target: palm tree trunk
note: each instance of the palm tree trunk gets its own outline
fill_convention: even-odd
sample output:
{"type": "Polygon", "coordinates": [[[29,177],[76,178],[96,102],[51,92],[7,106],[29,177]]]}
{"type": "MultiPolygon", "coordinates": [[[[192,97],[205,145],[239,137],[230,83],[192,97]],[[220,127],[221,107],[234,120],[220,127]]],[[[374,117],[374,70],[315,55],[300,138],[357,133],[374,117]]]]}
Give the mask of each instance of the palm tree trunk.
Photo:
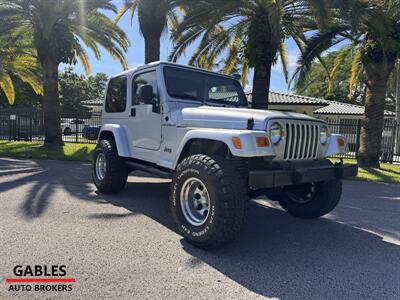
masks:
{"type": "Polygon", "coordinates": [[[60,105],[58,87],[58,65],[51,60],[51,58],[42,56],[41,63],[43,71],[43,106],[44,118],[45,144],[58,145],[63,145],[62,136],[60,124],[60,105]]]}
{"type": "Polygon", "coordinates": [[[160,40],[161,36],[147,35],[148,36],[144,36],[145,44],[145,64],[160,60],[160,40]]]}
{"type": "Polygon", "coordinates": [[[395,149],[396,149],[395,153],[400,153],[400,61],[397,62],[396,71],[396,79],[395,77],[396,83],[396,115],[397,131],[396,142],[395,149]]]}
{"type": "Polygon", "coordinates": [[[369,61],[364,63],[365,74],[366,78],[365,109],[365,117],[360,135],[360,146],[358,158],[358,164],[363,167],[380,168],[379,160],[380,162],[382,135],[383,131],[384,115],[385,102],[389,75],[392,71],[394,66],[394,61],[385,61],[381,63],[377,63],[369,61]]]}
{"type": "Polygon", "coordinates": [[[254,72],[253,84],[252,95],[252,107],[256,109],[268,109],[268,104],[270,85],[271,77],[272,61],[268,61],[267,63],[259,63],[255,65],[254,72]]]}

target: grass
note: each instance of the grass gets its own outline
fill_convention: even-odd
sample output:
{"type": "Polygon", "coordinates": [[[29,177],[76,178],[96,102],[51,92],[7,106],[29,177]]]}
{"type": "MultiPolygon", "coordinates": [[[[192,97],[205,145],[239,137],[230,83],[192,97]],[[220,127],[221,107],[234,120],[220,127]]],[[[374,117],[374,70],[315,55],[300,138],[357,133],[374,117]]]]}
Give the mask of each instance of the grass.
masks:
{"type": "Polygon", "coordinates": [[[29,158],[35,158],[56,160],[79,161],[91,161],[92,153],[96,145],[94,144],[76,144],[68,143],[63,146],[44,146],[42,142],[20,142],[0,141],[0,157],[29,158]]]}
{"type": "MultiPolygon", "coordinates": [[[[18,142],[0,141],[0,157],[29,158],[36,158],[56,160],[83,161],[90,161],[96,144],[78,144],[68,143],[63,146],[45,146],[40,142],[18,142]]],[[[400,184],[400,165],[385,164],[381,164],[381,169],[364,169],[360,168],[358,176],[353,180],[371,181],[378,182],[395,183],[400,184]]],[[[355,160],[347,159],[343,162],[355,164],[355,160]]],[[[333,163],[339,161],[338,159],[332,159],[333,163]]]]}
{"type": "MultiPolygon", "coordinates": [[[[400,184],[400,165],[388,164],[381,164],[381,169],[370,168],[366,169],[362,168],[359,168],[359,172],[357,177],[353,180],[370,181],[376,182],[395,183],[400,184]]],[[[344,163],[357,164],[356,160],[344,159],[344,163]]],[[[334,162],[338,162],[340,159],[330,159],[334,162]]]]}

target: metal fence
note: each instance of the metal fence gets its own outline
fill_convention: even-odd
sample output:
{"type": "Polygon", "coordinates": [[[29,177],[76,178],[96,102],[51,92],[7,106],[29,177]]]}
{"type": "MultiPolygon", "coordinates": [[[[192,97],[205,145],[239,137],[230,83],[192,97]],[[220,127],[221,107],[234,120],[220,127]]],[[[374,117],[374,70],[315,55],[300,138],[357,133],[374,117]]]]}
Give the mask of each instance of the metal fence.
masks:
{"type": "MultiPolygon", "coordinates": [[[[34,109],[0,109],[0,140],[21,141],[44,141],[44,132],[43,111],[34,109]]],[[[96,113],[77,110],[63,110],[61,113],[61,124],[62,138],[65,143],[96,143],[97,136],[101,125],[101,113],[96,113]]]]}
{"type": "MultiPolygon", "coordinates": [[[[42,110],[28,109],[0,109],[0,140],[10,140],[15,141],[19,140],[28,141],[44,141],[43,116],[42,110]]],[[[101,125],[101,113],[76,110],[63,110],[61,114],[61,122],[62,138],[65,143],[96,143],[97,136],[101,125]]],[[[395,120],[385,120],[382,141],[382,152],[381,161],[391,163],[400,163],[400,124],[396,124],[395,120]]],[[[341,134],[345,136],[348,143],[350,152],[340,157],[355,159],[357,156],[360,143],[361,120],[356,120],[347,119],[334,122],[328,122],[331,132],[341,134]]]]}
{"type": "MultiPolygon", "coordinates": [[[[354,159],[357,159],[360,143],[360,136],[362,124],[362,120],[358,119],[343,119],[343,120],[332,122],[328,122],[329,127],[331,132],[343,135],[346,139],[349,149],[349,153],[340,156],[338,157],[354,159]]],[[[400,163],[400,124],[397,124],[395,120],[391,119],[385,119],[383,128],[382,139],[382,153],[380,158],[381,162],[390,163],[400,163]]]]}

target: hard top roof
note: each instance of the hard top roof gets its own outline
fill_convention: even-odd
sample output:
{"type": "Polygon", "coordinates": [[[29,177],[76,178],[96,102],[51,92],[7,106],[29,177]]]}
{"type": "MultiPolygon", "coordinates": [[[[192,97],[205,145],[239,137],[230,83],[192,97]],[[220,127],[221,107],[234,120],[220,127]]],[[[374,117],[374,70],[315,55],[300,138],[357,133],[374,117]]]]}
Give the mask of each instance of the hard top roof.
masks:
{"type": "Polygon", "coordinates": [[[138,71],[147,70],[145,69],[155,68],[161,65],[165,66],[169,66],[182,68],[195,71],[199,71],[208,73],[233,79],[237,80],[235,77],[220,73],[196,67],[181,64],[164,61],[158,61],[142,65],[138,67],[130,69],[115,75],[110,78],[113,78],[125,75],[129,75],[138,71]]]}

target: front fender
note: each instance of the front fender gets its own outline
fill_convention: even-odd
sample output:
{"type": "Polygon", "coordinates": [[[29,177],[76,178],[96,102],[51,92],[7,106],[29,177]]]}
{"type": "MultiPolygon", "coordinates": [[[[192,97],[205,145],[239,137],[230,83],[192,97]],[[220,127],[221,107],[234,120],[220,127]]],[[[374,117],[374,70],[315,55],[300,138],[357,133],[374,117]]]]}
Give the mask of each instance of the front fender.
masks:
{"type": "Polygon", "coordinates": [[[128,139],[125,131],[123,127],[117,124],[103,124],[100,130],[99,136],[99,140],[100,138],[104,132],[109,132],[113,134],[118,153],[119,156],[124,157],[131,157],[130,148],[128,143],[128,139]]]}
{"type": "Polygon", "coordinates": [[[275,156],[275,153],[272,147],[271,141],[269,147],[258,147],[256,141],[256,137],[266,137],[265,131],[236,130],[222,129],[195,129],[187,132],[183,138],[178,150],[177,156],[176,160],[174,164],[174,170],[176,166],[180,156],[186,144],[192,140],[197,139],[201,139],[218,141],[222,142],[227,145],[230,151],[234,156],[241,157],[256,157],[275,156]],[[232,141],[232,137],[237,137],[241,139],[242,149],[237,149],[234,145],[232,141]]]}
{"type": "Polygon", "coordinates": [[[325,153],[325,157],[334,156],[332,155],[348,153],[349,152],[348,147],[346,140],[343,135],[336,134],[332,134],[329,140],[329,144],[325,153]]]}

